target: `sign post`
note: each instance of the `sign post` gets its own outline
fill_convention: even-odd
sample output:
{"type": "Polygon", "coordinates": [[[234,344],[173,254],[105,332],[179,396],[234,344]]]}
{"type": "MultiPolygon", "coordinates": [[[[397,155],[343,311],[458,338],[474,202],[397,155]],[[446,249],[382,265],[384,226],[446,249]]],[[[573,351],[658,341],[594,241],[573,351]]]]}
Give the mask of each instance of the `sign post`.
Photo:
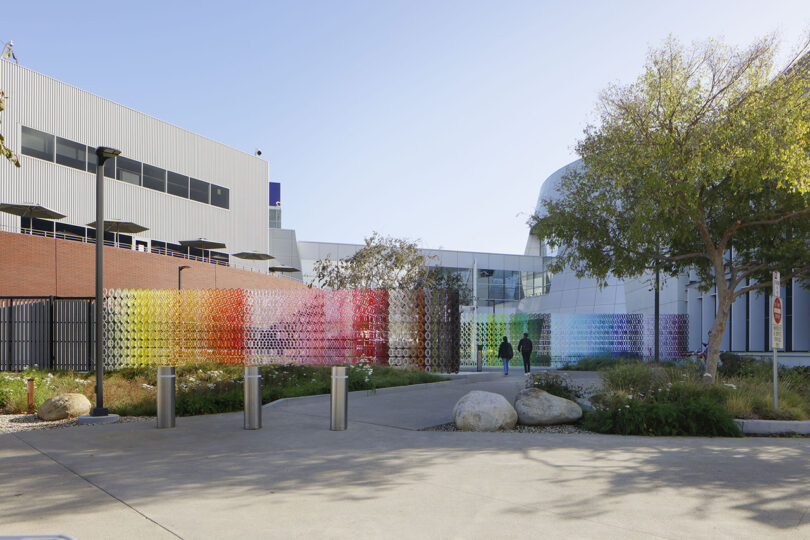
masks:
{"type": "Polygon", "coordinates": [[[783,347],[783,317],[782,304],[780,296],[780,275],[778,271],[773,271],[773,293],[771,305],[771,327],[773,358],[773,396],[774,410],[778,410],[778,369],[777,350],[783,347]]]}

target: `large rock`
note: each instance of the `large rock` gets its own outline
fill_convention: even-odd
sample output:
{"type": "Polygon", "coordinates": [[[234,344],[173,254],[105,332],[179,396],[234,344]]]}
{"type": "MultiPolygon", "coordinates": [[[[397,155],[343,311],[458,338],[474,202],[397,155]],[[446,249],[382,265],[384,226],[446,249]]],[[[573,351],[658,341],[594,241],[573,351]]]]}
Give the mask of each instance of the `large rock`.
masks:
{"type": "Polygon", "coordinates": [[[501,394],[481,391],[471,391],[462,397],[456,404],[453,411],[454,422],[457,428],[464,431],[494,431],[513,428],[517,421],[518,415],[510,403],[501,394]]]}
{"type": "Polygon", "coordinates": [[[47,421],[58,420],[71,417],[76,417],[89,414],[91,407],[91,403],[84,395],[76,393],[58,395],[44,402],[37,411],[37,415],[42,419],[47,421]]]}
{"type": "Polygon", "coordinates": [[[534,388],[530,388],[520,391],[515,399],[515,408],[520,424],[534,426],[570,423],[579,420],[583,414],[582,408],[576,402],[550,394],[546,391],[534,388]]]}

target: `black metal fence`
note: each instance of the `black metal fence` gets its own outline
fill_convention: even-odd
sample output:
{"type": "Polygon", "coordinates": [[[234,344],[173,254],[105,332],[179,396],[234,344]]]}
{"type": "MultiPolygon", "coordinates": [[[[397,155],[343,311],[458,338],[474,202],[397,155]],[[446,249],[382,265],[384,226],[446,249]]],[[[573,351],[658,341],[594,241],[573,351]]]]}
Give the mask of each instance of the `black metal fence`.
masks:
{"type": "Polygon", "coordinates": [[[0,371],[19,371],[31,367],[46,369],[70,369],[78,371],[91,371],[94,367],[94,298],[45,296],[47,297],[0,297],[0,371]]]}

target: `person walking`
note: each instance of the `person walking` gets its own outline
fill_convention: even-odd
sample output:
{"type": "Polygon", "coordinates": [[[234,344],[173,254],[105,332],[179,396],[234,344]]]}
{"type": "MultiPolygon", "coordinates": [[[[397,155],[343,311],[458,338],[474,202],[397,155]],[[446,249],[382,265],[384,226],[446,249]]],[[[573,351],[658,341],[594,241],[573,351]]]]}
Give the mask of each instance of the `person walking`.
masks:
{"type": "Polygon", "coordinates": [[[503,336],[503,342],[499,345],[498,357],[502,360],[504,368],[504,375],[508,377],[509,362],[513,356],[513,349],[506,336],[503,336]]]}
{"type": "Polygon", "coordinates": [[[518,346],[518,351],[522,354],[524,366],[524,374],[529,377],[530,373],[530,358],[533,346],[531,341],[528,337],[528,333],[524,333],[523,338],[519,341],[518,346]]]}

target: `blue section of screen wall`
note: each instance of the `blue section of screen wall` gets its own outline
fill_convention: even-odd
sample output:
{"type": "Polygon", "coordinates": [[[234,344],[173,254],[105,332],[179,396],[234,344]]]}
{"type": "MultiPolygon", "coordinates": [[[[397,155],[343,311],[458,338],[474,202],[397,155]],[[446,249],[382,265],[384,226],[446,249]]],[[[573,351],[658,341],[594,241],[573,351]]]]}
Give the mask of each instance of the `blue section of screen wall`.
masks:
{"type": "Polygon", "coordinates": [[[269,205],[272,207],[276,206],[280,206],[281,201],[281,197],[280,193],[281,189],[281,184],[276,182],[269,182],[269,205]]]}

